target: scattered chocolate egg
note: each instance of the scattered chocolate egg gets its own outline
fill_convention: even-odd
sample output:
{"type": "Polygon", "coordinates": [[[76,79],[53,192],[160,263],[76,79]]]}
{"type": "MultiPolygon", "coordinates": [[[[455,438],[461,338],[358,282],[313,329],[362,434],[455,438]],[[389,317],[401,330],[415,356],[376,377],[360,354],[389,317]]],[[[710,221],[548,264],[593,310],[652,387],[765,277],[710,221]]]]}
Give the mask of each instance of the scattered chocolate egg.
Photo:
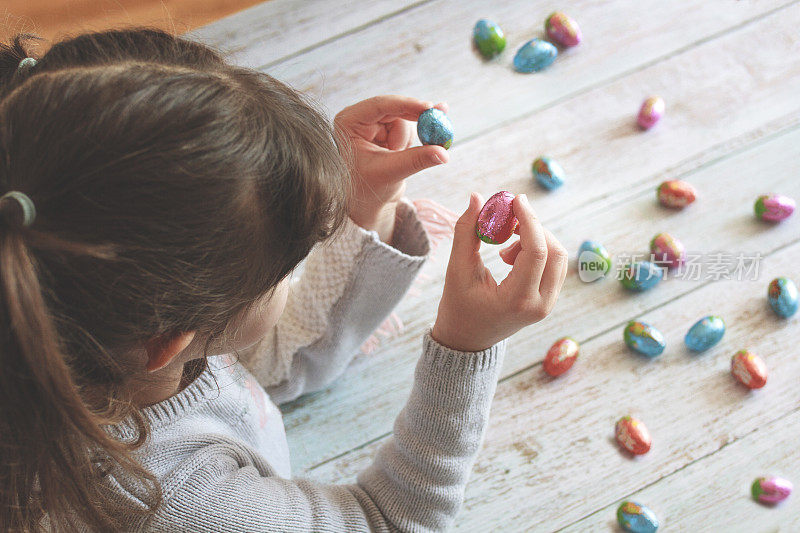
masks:
{"type": "Polygon", "coordinates": [[[543,365],[545,372],[551,376],[556,377],[562,374],[571,368],[579,355],[579,344],[574,340],[568,337],[564,337],[555,342],[548,351],[544,360],[543,365]]]}
{"type": "Polygon", "coordinates": [[[648,261],[638,261],[630,264],[624,267],[620,281],[625,288],[635,291],[644,291],[653,288],[663,278],[663,272],[660,267],[648,261]]]}
{"type": "Polygon", "coordinates": [[[659,233],[650,241],[650,250],[652,255],[652,259],[655,264],[669,268],[675,268],[680,266],[685,260],[686,255],[684,245],[679,240],[668,233],[659,233]]]}
{"type": "Polygon", "coordinates": [[[617,516],[618,522],[624,531],[631,533],[655,533],[659,526],[659,522],[654,512],[648,508],[638,503],[630,501],[625,501],[619,507],[617,511],[617,516]]]}
{"type": "Polygon", "coordinates": [[[578,271],[580,279],[585,282],[591,282],[602,278],[612,269],[612,260],[606,248],[600,242],[588,240],[583,242],[578,251],[578,271]]]}
{"type": "Polygon", "coordinates": [[[532,167],[532,171],[534,176],[541,186],[549,190],[555,189],[561,186],[564,181],[565,173],[563,169],[556,161],[549,157],[543,156],[534,160],[532,167]]]}
{"type": "Polygon", "coordinates": [[[664,351],[666,343],[663,335],[655,328],[645,323],[637,321],[631,321],[626,326],[623,334],[626,345],[633,350],[650,358],[656,357],[664,351]]]}
{"type": "Polygon", "coordinates": [[[768,372],[765,364],[762,359],[755,354],[747,350],[740,350],[732,357],[731,364],[731,374],[742,384],[751,389],[756,389],[761,388],[766,384],[768,372]]]}
{"type": "Polygon", "coordinates": [[[513,213],[513,208],[512,204],[514,197],[512,193],[505,191],[500,191],[489,198],[484,205],[479,213],[476,230],[479,238],[483,241],[490,244],[501,244],[508,240],[513,234],[517,226],[518,222],[513,213]]]}
{"type": "Polygon", "coordinates": [[[710,315],[701,319],[691,327],[685,336],[684,340],[687,347],[692,350],[697,352],[701,352],[709,349],[718,343],[722,338],[725,332],[726,328],[724,321],[719,316],[710,315]]]}
{"type": "Polygon", "coordinates": [[[760,477],[753,482],[751,489],[752,495],[755,500],[766,504],[773,505],[781,502],[790,496],[793,489],[793,484],[788,480],[780,477],[772,476],[760,477]]]}
{"type": "Polygon", "coordinates": [[[690,183],[680,180],[668,180],[661,183],[657,190],[657,196],[660,203],[666,207],[676,209],[682,209],[695,201],[696,197],[696,190],[690,183]]]}
{"type": "Polygon", "coordinates": [[[500,54],[504,49],[506,45],[506,39],[501,27],[489,19],[481,19],[475,25],[473,31],[473,40],[477,49],[486,59],[490,59],[500,54]]]}
{"type": "Polygon", "coordinates": [[[651,444],[651,437],[645,425],[640,421],[630,416],[624,416],[616,423],[615,432],[616,439],[620,446],[631,453],[637,455],[641,455],[646,453],[650,450],[651,444]]]}
{"type": "Polygon", "coordinates": [[[793,281],[785,277],[778,277],[771,281],[768,287],[768,300],[771,307],[776,314],[783,318],[788,318],[794,315],[798,310],[798,290],[793,281]]]}
{"type": "Polygon", "coordinates": [[[539,71],[544,69],[551,65],[556,59],[558,52],[557,48],[550,43],[541,39],[535,38],[522,45],[518,50],[513,60],[513,64],[516,71],[523,73],[529,73],[539,71]]]}
{"type": "Polygon", "coordinates": [[[448,149],[451,147],[454,136],[454,130],[451,122],[444,112],[435,108],[431,108],[420,114],[417,123],[417,130],[421,143],[427,145],[438,145],[448,149]]]}
{"type": "Polygon", "coordinates": [[[774,194],[759,196],[755,203],[754,209],[756,216],[765,221],[774,222],[779,222],[784,220],[791,216],[795,209],[796,205],[794,200],[786,196],[774,194]]]}
{"type": "Polygon", "coordinates": [[[545,20],[545,29],[547,37],[552,41],[564,47],[573,47],[578,45],[582,39],[581,31],[577,23],[571,18],[563,12],[554,12],[545,20]]]}
{"type": "Polygon", "coordinates": [[[644,100],[640,109],[637,119],[637,123],[641,128],[646,130],[651,128],[657,124],[664,114],[665,110],[665,102],[660,96],[651,96],[644,100]]]}

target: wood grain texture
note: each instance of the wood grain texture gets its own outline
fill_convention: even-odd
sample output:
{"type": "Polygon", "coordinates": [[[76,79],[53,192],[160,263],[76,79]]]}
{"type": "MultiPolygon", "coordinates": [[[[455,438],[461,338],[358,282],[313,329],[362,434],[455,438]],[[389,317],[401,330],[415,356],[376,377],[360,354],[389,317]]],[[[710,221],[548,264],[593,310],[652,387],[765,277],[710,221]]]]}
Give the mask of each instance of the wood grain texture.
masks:
{"type": "MultiPolygon", "coordinates": [[[[549,0],[533,0],[526,3],[438,0],[409,11],[400,19],[390,18],[269,68],[268,72],[319,98],[332,113],[363,98],[379,94],[404,94],[432,100],[446,100],[450,105],[450,116],[456,128],[456,143],[548,105],[684,50],[791,2],[784,0],[763,0],[747,2],[688,0],[679,3],[654,0],[639,0],[634,10],[625,2],[612,3],[578,0],[570,2],[570,14],[583,23],[584,42],[575,49],[568,51],[545,73],[527,75],[516,73],[510,66],[515,51],[525,41],[543,34],[543,20],[554,8],[549,0]],[[496,60],[484,64],[470,46],[472,26],[481,17],[493,18],[503,27],[509,39],[506,51],[496,60]]],[[[634,108],[651,89],[646,83],[635,88],[634,108]]]]}
{"type": "Polygon", "coordinates": [[[263,67],[299,54],[322,43],[336,40],[343,35],[370,24],[379,19],[383,20],[417,5],[424,5],[427,1],[397,0],[372,0],[368,2],[353,0],[313,0],[309,1],[293,0],[271,0],[191,32],[187,35],[224,51],[230,59],[240,65],[255,68],[263,67]]]}
{"type": "MultiPolygon", "coordinates": [[[[681,176],[695,182],[694,174],[750,144],[800,123],[796,95],[800,88],[800,62],[787,60],[797,45],[792,35],[800,10],[794,6],[787,13],[778,14],[525,119],[498,129],[495,133],[454,147],[451,164],[415,177],[408,183],[411,196],[429,196],[457,210],[470,189],[487,194],[502,189],[529,193],[540,216],[570,250],[575,251],[581,241],[590,237],[606,243],[612,253],[645,251],[650,238],[659,231],[673,231],[690,249],[701,250],[711,246],[710,241],[694,241],[693,236],[714,237],[709,231],[697,236],[698,216],[715,217],[719,205],[715,195],[719,182],[732,185],[741,181],[752,187],[738,200],[744,202],[735,216],[719,226],[721,233],[717,246],[734,245],[739,239],[737,231],[748,228],[753,199],[748,198],[778,184],[741,179],[740,163],[750,158],[744,155],[722,173],[709,175],[696,206],[680,214],[659,209],[654,203],[654,188],[663,179],[681,176]],[[632,124],[636,108],[628,89],[646,79],[670,89],[668,116],[660,127],[644,135],[632,124]],[[550,152],[570,173],[566,186],[551,194],[542,193],[532,184],[528,165],[537,154],[550,152]],[[761,46],[745,58],[739,51],[749,39],[760,39],[761,46]],[[534,134],[541,140],[541,151],[527,142],[534,134]],[[734,66],[725,59],[732,56],[741,58],[734,66]],[[541,127],[553,123],[564,125],[556,128],[541,127]]],[[[431,278],[420,283],[420,293],[408,297],[397,310],[406,324],[406,334],[385,344],[379,354],[359,359],[328,393],[307,397],[285,414],[297,473],[389,432],[399,404],[407,396],[423,330],[435,317],[447,252],[443,249],[426,271],[431,278]],[[318,430],[337,437],[329,441],[316,438],[318,430]]],[[[583,340],[639,311],[693,288],[687,284],[675,285],[633,298],[619,292],[615,286],[583,286],[572,276],[553,315],[541,323],[514,336],[503,374],[510,374],[540,361],[550,343],[567,332],[583,340]]],[[[493,247],[483,246],[484,259],[497,276],[506,272],[493,247]]],[[[749,175],[767,180],[797,171],[777,169],[764,173],[755,161],[749,175]]],[[[776,231],[797,234],[796,219],[776,231]]],[[[780,164],[790,164],[780,153],[770,156],[780,164]]]]}
{"type": "MultiPolygon", "coordinates": [[[[764,475],[777,475],[792,480],[800,480],[800,450],[797,446],[797,432],[786,429],[800,427],[800,412],[795,410],[761,427],[742,438],[722,447],[718,451],[671,474],[651,485],[624,498],[648,505],[652,502],[663,531],[696,531],[706,526],[718,531],[750,533],[755,531],[788,532],[800,530],[800,504],[795,496],[773,508],[765,507],[753,501],[750,495],[750,486],[753,480],[764,475]]],[[[615,503],[566,528],[565,532],[617,530],[615,515],[617,507],[615,503]]]]}

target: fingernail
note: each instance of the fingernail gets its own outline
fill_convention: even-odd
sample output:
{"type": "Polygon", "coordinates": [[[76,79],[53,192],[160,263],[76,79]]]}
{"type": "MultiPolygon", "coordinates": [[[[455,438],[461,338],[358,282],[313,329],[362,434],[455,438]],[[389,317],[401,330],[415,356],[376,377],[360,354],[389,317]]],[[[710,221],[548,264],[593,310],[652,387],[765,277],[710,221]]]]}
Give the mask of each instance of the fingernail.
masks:
{"type": "Polygon", "coordinates": [[[431,160],[434,164],[439,165],[437,164],[442,164],[445,162],[440,156],[438,152],[434,152],[431,156],[431,160]]]}

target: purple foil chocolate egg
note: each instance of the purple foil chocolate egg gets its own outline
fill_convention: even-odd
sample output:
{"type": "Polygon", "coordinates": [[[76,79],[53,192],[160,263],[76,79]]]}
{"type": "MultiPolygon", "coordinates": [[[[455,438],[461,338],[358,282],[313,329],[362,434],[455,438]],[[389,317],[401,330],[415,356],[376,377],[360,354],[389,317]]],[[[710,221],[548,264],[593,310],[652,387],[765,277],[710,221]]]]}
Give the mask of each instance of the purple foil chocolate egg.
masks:
{"type": "Polygon", "coordinates": [[[660,96],[650,96],[643,102],[638,115],[637,122],[640,127],[646,130],[651,128],[656,125],[665,113],[665,102],[660,96]]]}
{"type": "Polygon", "coordinates": [[[513,212],[512,202],[514,198],[513,194],[507,191],[500,191],[489,198],[479,213],[476,230],[478,236],[481,240],[490,244],[502,244],[510,238],[516,229],[518,222],[513,212]]]}
{"type": "Polygon", "coordinates": [[[786,219],[792,215],[796,206],[795,202],[792,198],[782,195],[774,194],[759,196],[755,204],[754,208],[756,216],[765,221],[774,222],[779,222],[786,219]]]}
{"type": "Polygon", "coordinates": [[[774,476],[760,477],[755,480],[751,488],[753,498],[758,501],[769,505],[773,505],[779,503],[789,497],[793,489],[793,485],[789,480],[774,476]]]}
{"type": "Polygon", "coordinates": [[[548,39],[564,47],[573,47],[578,45],[582,39],[581,31],[577,23],[571,18],[563,12],[554,12],[546,19],[545,28],[548,39]]]}

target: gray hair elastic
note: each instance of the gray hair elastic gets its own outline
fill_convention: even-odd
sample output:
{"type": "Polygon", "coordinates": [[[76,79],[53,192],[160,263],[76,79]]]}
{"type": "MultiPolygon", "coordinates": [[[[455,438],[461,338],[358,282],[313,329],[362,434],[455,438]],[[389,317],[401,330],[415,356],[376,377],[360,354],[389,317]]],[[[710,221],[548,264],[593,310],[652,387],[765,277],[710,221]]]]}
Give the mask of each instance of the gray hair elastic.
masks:
{"type": "Polygon", "coordinates": [[[9,191],[0,197],[0,202],[6,199],[11,199],[15,201],[20,205],[23,214],[22,225],[24,227],[28,227],[32,225],[36,217],[36,210],[33,201],[25,194],[19,191],[9,191]]]}
{"type": "Polygon", "coordinates": [[[18,66],[18,70],[24,70],[36,66],[37,62],[37,60],[31,57],[27,57],[23,59],[22,59],[19,64],[18,66]]]}

